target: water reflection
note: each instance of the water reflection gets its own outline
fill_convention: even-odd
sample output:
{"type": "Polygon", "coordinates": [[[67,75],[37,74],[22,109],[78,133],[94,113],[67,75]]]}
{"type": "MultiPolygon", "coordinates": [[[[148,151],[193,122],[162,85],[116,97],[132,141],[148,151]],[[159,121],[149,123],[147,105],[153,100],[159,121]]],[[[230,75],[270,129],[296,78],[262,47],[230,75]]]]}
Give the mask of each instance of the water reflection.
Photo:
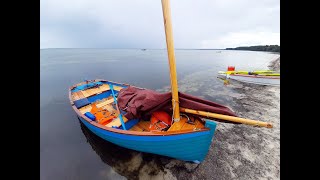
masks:
{"type": "Polygon", "coordinates": [[[93,133],[79,120],[80,125],[82,131],[86,138],[88,143],[90,144],[92,148],[99,156],[103,162],[111,167],[116,172],[122,176],[126,177],[128,179],[139,179],[142,177],[154,177],[163,173],[164,165],[169,162],[172,158],[157,155],[153,154],[139,152],[121,147],[110,142],[106,141],[93,133]]]}
{"type": "Polygon", "coordinates": [[[219,76],[216,78],[220,80],[218,81],[222,81],[225,86],[230,85],[230,79],[228,79],[223,77],[219,77],[219,76]]]}

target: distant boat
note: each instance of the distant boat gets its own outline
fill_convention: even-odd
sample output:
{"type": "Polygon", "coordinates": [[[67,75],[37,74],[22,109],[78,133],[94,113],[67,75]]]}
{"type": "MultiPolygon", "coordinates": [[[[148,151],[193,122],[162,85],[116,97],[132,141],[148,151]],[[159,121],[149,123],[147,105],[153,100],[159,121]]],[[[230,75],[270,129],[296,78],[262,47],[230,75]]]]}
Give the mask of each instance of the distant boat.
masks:
{"type": "Polygon", "coordinates": [[[277,72],[269,70],[251,71],[235,71],[233,67],[233,69],[228,67],[228,71],[224,72],[225,71],[219,71],[218,73],[218,77],[227,79],[231,79],[247,83],[257,84],[261,85],[280,86],[280,72],[277,72]]]}
{"type": "Polygon", "coordinates": [[[141,49],[142,51],[146,51],[146,49],[141,49]]]}

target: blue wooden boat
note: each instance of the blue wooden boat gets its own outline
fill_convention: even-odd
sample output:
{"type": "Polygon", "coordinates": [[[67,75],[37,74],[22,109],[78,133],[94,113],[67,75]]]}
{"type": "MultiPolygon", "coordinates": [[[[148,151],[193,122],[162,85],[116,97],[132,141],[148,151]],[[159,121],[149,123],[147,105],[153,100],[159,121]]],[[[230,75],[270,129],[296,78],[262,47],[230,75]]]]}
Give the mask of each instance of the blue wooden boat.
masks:
{"type": "MultiPolygon", "coordinates": [[[[168,117],[166,122],[171,121],[170,125],[163,123],[168,125],[166,129],[156,130],[151,128],[158,124],[151,123],[153,119],[143,119],[147,116],[131,116],[134,118],[127,118],[128,116],[124,116],[124,108],[120,109],[118,105],[119,93],[130,89],[129,85],[100,79],[82,82],[74,85],[69,88],[69,97],[72,107],[83,124],[91,131],[98,136],[105,140],[126,148],[138,151],[156,154],[170,157],[186,161],[190,161],[198,163],[204,160],[212,141],[216,127],[216,123],[212,121],[199,117],[212,117],[214,120],[221,119],[237,123],[242,123],[267,127],[272,128],[271,124],[236,117],[228,108],[218,104],[194,97],[189,96],[189,101],[184,100],[187,96],[179,93],[185,97],[179,98],[175,60],[171,22],[169,0],[162,0],[162,5],[166,37],[171,83],[171,89],[169,105],[172,113],[168,117]],[[189,115],[181,116],[179,111],[190,114],[189,115]],[[191,107],[180,107],[180,103],[191,107]],[[223,114],[215,114],[219,112],[223,114]]],[[[143,106],[151,105],[151,101],[158,103],[164,96],[155,100],[152,93],[149,103],[142,97],[139,98],[143,106]]],[[[136,105],[129,107],[135,109],[136,105]]]]}
{"type": "Polygon", "coordinates": [[[95,80],[90,82],[83,82],[70,87],[69,92],[69,97],[72,107],[83,124],[96,135],[108,141],[120,146],[138,151],[156,154],[170,157],[186,161],[190,161],[198,163],[204,160],[212,141],[216,127],[216,123],[212,121],[204,119],[204,121],[196,119],[194,125],[187,123],[187,118],[182,118],[179,122],[175,122],[167,131],[150,131],[149,129],[150,121],[145,121],[141,119],[127,119],[123,116],[122,116],[126,130],[122,126],[121,120],[116,110],[112,90],[116,97],[120,90],[129,86],[130,85],[103,80],[95,80]],[[99,123],[99,121],[90,119],[87,113],[91,111],[93,105],[102,110],[105,110],[113,113],[117,117],[107,123],[99,123]]]}

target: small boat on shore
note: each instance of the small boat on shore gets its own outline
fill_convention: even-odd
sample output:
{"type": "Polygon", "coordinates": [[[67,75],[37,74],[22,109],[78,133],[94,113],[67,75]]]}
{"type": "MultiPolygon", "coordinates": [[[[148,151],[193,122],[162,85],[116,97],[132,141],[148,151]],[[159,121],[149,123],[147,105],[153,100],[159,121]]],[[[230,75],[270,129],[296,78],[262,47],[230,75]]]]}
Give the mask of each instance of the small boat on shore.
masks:
{"type": "Polygon", "coordinates": [[[241,118],[239,117],[227,107],[210,101],[186,94],[178,91],[177,77],[170,15],[169,0],[162,0],[162,5],[165,29],[171,81],[171,92],[161,93],[155,91],[137,87],[128,84],[99,79],[81,82],[71,86],[69,89],[69,98],[71,105],[81,122],[92,132],[103,139],[107,141],[126,148],[138,151],[161,155],[192,162],[199,163],[204,160],[212,141],[216,127],[217,122],[232,123],[237,124],[241,123],[256,126],[272,128],[272,124],[265,122],[241,118]]]}
{"type": "Polygon", "coordinates": [[[219,71],[218,73],[218,77],[225,79],[230,79],[239,81],[247,83],[257,84],[261,85],[280,86],[280,74],[281,73],[270,70],[250,71],[235,71],[234,67],[228,67],[228,71],[219,71]]]}
{"type": "MultiPolygon", "coordinates": [[[[115,103],[118,99],[119,91],[125,88],[132,87],[126,84],[117,83],[103,80],[94,80],[89,83],[83,82],[75,85],[70,88],[69,95],[70,101],[74,110],[82,123],[91,131],[100,137],[108,141],[123,147],[143,152],[153,153],[187,161],[199,162],[203,161],[213,138],[216,126],[215,122],[192,116],[184,116],[178,122],[174,122],[166,131],[150,130],[151,123],[151,119],[129,119],[124,116],[124,110],[118,112],[115,103]],[[189,124],[190,118],[193,123],[189,124]]],[[[145,103],[150,103],[150,101],[145,100],[145,103]]],[[[169,99],[171,100],[169,93],[169,99]]]]}
{"type": "Polygon", "coordinates": [[[183,93],[179,93],[179,104],[181,105],[179,109],[179,120],[177,121],[172,118],[174,112],[171,103],[171,93],[160,93],[151,90],[140,88],[126,84],[113,82],[105,80],[95,80],[78,83],[70,87],[69,92],[69,100],[80,121],[91,131],[100,137],[115,144],[129,149],[166,156],[182,160],[195,162],[198,163],[203,161],[209,149],[216,127],[216,123],[208,118],[213,118],[217,121],[237,124],[242,123],[267,127],[273,127],[269,123],[245,119],[237,117],[230,109],[222,105],[183,93]],[[162,112],[165,111],[168,115],[166,123],[161,116],[156,117],[156,122],[153,122],[153,115],[158,111],[162,112]],[[160,127],[164,124],[164,128],[160,127]],[[226,119],[231,121],[224,121],[226,119]],[[198,110],[190,109],[193,108],[198,110]]]}

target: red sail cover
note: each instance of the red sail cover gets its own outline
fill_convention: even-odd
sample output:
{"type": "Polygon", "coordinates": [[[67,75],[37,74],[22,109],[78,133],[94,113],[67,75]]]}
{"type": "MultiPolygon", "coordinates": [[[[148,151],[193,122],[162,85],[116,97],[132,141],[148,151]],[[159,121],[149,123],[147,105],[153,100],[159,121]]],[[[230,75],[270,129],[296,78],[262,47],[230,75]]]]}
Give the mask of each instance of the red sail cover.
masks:
{"type": "MultiPolygon", "coordinates": [[[[171,92],[165,93],[160,93],[152,90],[146,89],[142,89],[132,86],[128,87],[120,90],[118,94],[118,105],[121,110],[127,113],[123,115],[128,119],[141,118],[146,120],[150,118],[152,112],[158,111],[160,110],[168,112],[171,116],[172,112],[171,92]]],[[[209,112],[216,113],[233,116],[236,116],[234,112],[232,112],[229,108],[219,104],[206,100],[193,96],[183,93],[179,92],[180,107],[209,112]]],[[[218,120],[217,121],[227,122],[228,121],[218,120]]]]}

